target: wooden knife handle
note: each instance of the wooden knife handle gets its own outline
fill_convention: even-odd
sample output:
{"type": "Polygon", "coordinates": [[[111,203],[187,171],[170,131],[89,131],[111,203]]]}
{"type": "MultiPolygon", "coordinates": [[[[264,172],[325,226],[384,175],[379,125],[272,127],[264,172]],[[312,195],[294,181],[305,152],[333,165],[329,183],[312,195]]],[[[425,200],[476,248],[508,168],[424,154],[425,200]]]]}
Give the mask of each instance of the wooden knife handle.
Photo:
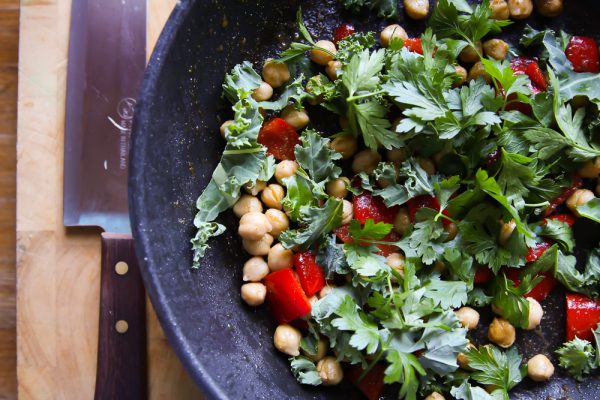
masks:
{"type": "Polygon", "coordinates": [[[146,330],[145,293],[131,235],[103,233],[101,237],[102,253],[99,331],[95,400],[145,400],[147,396],[147,365],[146,330]]]}

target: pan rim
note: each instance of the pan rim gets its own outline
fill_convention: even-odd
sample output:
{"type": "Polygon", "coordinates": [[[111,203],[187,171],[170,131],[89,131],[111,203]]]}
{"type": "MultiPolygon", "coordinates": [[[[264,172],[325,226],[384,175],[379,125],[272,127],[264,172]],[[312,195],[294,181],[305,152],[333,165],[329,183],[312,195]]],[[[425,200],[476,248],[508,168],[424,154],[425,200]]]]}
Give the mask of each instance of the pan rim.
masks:
{"type": "Polygon", "coordinates": [[[129,193],[128,199],[132,232],[136,245],[136,251],[145,287],[161,326],[171,346],[192,378],[206,398],[224,400],[228,398],[211,377],[207,370],[206,366],[201,363],[187,343],[181,330],[176,322],[173,310],[167,304],[163,290],[155,274],[151,273],[154,268],[149,249],[151,246],[141,224],[140,210],[146,209],[145,204],[153,199],[147,199],[141,189],[144,185],[145,178],[144,174],[143,157],[148,142],[141,139],[149,123],[149,110],[156,87],[172,44],[176,40],[180,28],[193,8],[196,0],[178,0],[157,41],[149,61],[141,84],[133,122],[130,151],[130,165],[128,181],[129,193]]]}

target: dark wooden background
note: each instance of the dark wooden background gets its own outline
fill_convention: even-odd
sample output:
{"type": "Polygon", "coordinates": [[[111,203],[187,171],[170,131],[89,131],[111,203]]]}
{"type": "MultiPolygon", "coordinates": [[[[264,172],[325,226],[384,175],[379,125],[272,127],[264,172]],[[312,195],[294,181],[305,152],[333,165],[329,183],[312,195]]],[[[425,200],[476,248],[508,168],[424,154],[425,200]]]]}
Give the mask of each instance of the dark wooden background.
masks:
{"type": "Polygon", "coordinates": [[[19,0],[0,0],[0,399],[17,399],[16,358],[15,259],[15,247],[16,161],[17,84],[18,53],[19,0]]]}

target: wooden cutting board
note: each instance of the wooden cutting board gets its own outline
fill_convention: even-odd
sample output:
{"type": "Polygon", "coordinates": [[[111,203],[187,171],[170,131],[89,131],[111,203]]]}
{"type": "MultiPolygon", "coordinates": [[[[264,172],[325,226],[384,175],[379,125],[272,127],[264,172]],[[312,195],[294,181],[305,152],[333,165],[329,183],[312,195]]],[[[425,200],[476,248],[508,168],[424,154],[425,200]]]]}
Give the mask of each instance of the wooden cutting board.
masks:
{"type": "MultiPolygon", "coordinates": [[[[94,392],[98,322],[100,262],[100,233],[84,229],[66,232],[62,224],[63,156],[63,138],[68,37],[71,0],[21,0],[20,22],[17,169],[17,314],[18,389],[20,399],[92,399],[94,392]]],[[[149,306],[148,317],[150,399],[184,399],[201,397],[166,341],[153,312],[149,306]]],[[[148,0],[148,55],[151,50],[176,0],[148,0]]]]}

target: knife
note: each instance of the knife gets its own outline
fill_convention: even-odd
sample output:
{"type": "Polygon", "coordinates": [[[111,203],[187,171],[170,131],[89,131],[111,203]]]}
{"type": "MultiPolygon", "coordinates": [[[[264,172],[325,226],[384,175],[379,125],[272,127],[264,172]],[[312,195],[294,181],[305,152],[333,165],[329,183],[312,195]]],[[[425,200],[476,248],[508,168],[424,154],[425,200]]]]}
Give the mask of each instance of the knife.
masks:
{"type": "Polygon", "coordinates": [[[129,222],[127,177],[130,133],[138,89],[144,73],[146,54],[146,0],[76,0],[72,2],[67,82],[65,128],[64,189],[64,225],[68,227],[83,226],[96,226],[102,228],[101,241],[102,246],[99,331],[95,399],[147,399],[145,294],[137,260],[129,222]]]}

